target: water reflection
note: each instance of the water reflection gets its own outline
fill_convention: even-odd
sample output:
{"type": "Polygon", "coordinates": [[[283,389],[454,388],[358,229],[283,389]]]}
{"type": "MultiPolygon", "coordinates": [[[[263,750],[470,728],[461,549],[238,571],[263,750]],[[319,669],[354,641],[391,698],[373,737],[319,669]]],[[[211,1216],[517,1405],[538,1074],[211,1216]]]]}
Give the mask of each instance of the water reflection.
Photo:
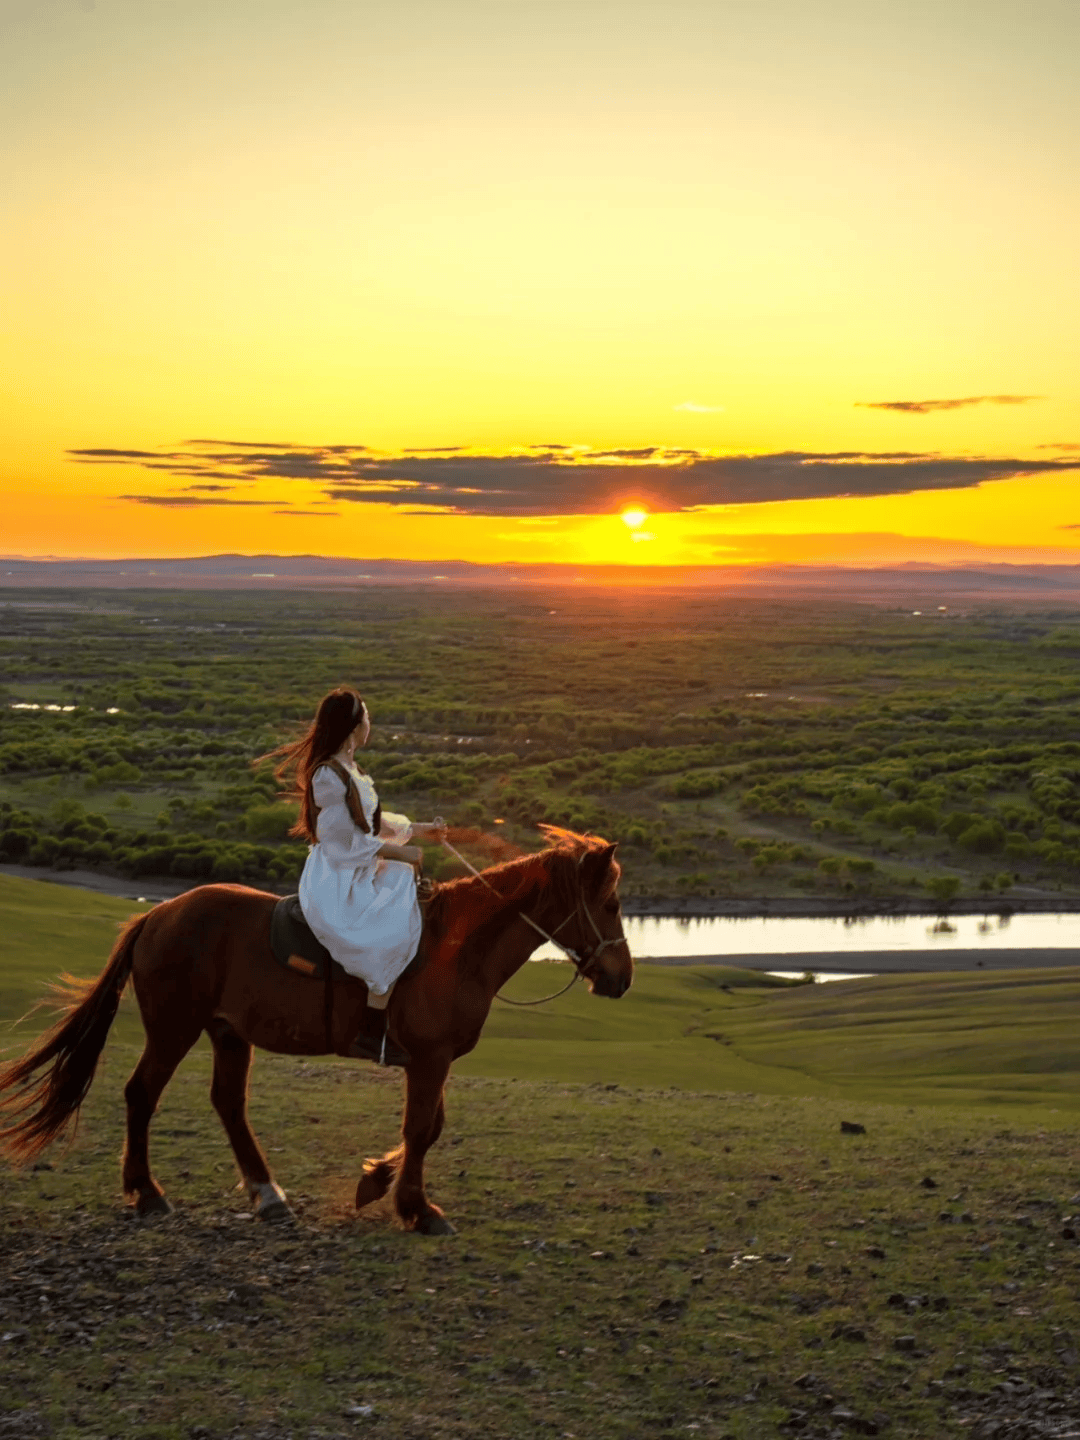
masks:
{"type": "MultiPolygon", "coordinates": [[[[876,951],[1055,949],[1080,949],[1080,913],[998,916],[993,914],[950,917],[943,927],[935,915],[817,918],[776,918],[626,917],[623,927],[632,953],[637,958],[709,958],[839,952],[871,954],[876,951]]],[[[547,957],[548,946],[537,957],[547,957]]]]}
{"type": "Polygon", "coordinates": [[[623,923],[632,952],[637,956],[686,956],[845,952],[871,952],[882,950],[1055,948],[1080,950],[1080,913],[1000,916],[992,915],[953,916],[943,922],[935,915],[826,918],[679,919],[664,917],[630,917],[623,923]]]}

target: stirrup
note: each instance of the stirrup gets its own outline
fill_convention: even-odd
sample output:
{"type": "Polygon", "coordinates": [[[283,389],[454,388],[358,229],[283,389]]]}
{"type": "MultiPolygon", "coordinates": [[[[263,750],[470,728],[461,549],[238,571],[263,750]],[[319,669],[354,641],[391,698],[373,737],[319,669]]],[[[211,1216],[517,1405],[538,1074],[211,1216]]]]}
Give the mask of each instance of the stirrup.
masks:
{"type": "Polygon", "coordinates": [[[384,1068],[408,1066],[412,1058],[409,1052],[389,1038],[388,1018],[384,1022],[384,1027],[381,1039],[359,1032],[350,1044],[349,1057],[369,1060],[384,1068]]]}

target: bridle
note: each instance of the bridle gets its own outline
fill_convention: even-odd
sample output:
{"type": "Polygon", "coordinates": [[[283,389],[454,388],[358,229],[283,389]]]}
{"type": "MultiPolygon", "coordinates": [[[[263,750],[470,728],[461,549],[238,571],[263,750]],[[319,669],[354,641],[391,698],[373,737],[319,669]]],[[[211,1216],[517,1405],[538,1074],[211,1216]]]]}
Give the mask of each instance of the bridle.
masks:
{"type": "MultiPolygon", "coordinates": [[[[507,1004],[520,1007],[530,1007],[546,1003],[564,994],[580,979],[588,980],[595,976],[597,960],[605,948],[625,943],[624,939],[604,938],[585,900],[583,886],[579,883],[574,908],[550,933],[524,912],[519,911],[519,918],[560,951],[574,964],[575,972],[566,986],[550,995],[537,1000],[525,1001],[512,1000],[496,992],[496,998],[507,1004]],[[584,956],[554,937],[581,911],[593,929],[599,943],[584,956]]],[[[498,896],[500,892],[445,838],[441,844],[451,854],[491,891],[498,896]]],[[[582,854],[578,861],[579,877],[586,854],[582,854]]]]}

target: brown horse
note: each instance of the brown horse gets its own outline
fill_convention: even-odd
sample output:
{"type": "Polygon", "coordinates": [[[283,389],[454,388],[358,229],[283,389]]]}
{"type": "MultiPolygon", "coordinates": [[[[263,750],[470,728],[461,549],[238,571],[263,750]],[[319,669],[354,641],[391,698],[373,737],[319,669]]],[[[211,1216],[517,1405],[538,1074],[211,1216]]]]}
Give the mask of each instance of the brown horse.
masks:
{"type": "MultiPolygon", "coordinates": [[[[142,1216],[171,1209],[149,1166],[149,1124],[168,1080],[205,1029],[213,1045],[212,1097],[258,1216],[273,1220],[291,1214],[247,1120],[247,1091],[253,1046],[293,1055],[347,1054],[365,1016],[366,986],[352,977],[334,985],[332,1045],[328,1045],[322,986],[275,963],[270,954],[270,919],[277,897],[241,886],[208,884],[166,902],[126,923],[104,971],[95,981],[66,980],[58,989],[67,1003],[65,1015],[25,1057],[0,1069],[0,1106],[11,1123],[0,1131],[0,1143],[17,1163],[33,1158],[64,1131],[85,1099],[127,980],[132,979],[146,1034],[145,1049],[125,1088],[128,1133],[122,1163],[123,1187],[142,1216]]],[[[595,994],[620,997],[631,985],[633,965],[622,931],[614,844],[550,829],[548,849],[489,869],[482,876],[437,885],[428,905],[420,961],[395,987],[389,1009],[389,1033],[409,1054],[402,1146],[366,1165],[355,1196],[358,1209],[382,1198],[393,1184],[395,1208],[404,1226],[429,1234],[452,1233],[452,1227],[424,1193],[422,1162],[443,1128],[445,1084],[452,1060],[474,1049],[496,993],[542,943],[533,921],[576,955],[575,963],[595,994]]]]}

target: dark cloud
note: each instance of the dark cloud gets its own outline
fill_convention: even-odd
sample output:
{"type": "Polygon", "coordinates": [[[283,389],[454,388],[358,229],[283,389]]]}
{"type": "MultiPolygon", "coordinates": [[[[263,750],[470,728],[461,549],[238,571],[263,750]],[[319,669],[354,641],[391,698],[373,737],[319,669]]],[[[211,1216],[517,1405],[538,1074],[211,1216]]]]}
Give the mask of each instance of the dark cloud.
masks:
{"type": "MultiPolygon", "coordinates": [[[[925,452],[787,452],[717,457],[694,451],[641,448],[630,451],[559,451],[539,447],[509,455],[479,455],[447,450],[386,457],[352,446],[236,450],[219,442],[204,452],[108,451],[113,460],[182,479],[184,494],[127,496],[140,504],[288,504],[288,500],[262,501],[210,497],[214,492],[261,480],[300,480],[319,487],[327,500],[443,510],[448,513],[528,516],[610,513],[630,503],[655,511],[676,511],[708,506],[968,488],[990,481],[1078,469],[1077,460],[1064,455],[1028,460],[1003,457],[955,457],[925,452]],[[191,495],[194,490],[208,492],[205,501],[191,495]]],[[[94,464],[102,452],[72,451],[72,458],[94,464]]],[[[312,503],[307,491],[301,503],[312,503]]]]}
{"type": "Polygon", "coordinates": [[[281,500],[261,500],[212,496],[194,496],[187,494],[157,495],[135,494],[125,494],[116,498],[143,504],[177,508],[219,506],[257,506],[261,507],[288,504],[281,500]]]}
{"type": "Polygon", "coordinates": [[[91,462],[95,460],[107,460],[128,461],[142,459],[155,461],[160,460],[163,452],[126,449],[100,448],[71,449],[65,453],[85,462],[91,462]]]}
{"type": "Polygon", "coordinates": [[[547,458],[466,456],[451,460],[380,460],[365,466],[365,479],[328,486],[326,493],[337,501],[444,506],[456,512],[519,515],[609,513],[632,501],[652,511],[674,511],[706,506],[845,496],[862,496],[972,487],[988,481],[1069,469],[1069,461],[954,458],[932,455],[787,452],[773,455],[681,458],[675,463],[621,463],[583,458],[567,465],[547,458]]]}
{"type": "MultiPolygon", "coordinates": [[[[196,438],[183,441],[184,446],[203,446],[225,447],[236,449],[278,450],[291,450],[297,447],[291,442],[282,442],[262,441],[258,442],[227,440],[221,440],[209,438],[196,438]]],[[[366,447],[354,447],[361,449],[366,447]]]]}
{"type": "Polygon", "coordinates": [[[871,408],[913,414],[921,414],[954,410],[984,404],[1003,405],[1008,406],[1029,403],[1044,397],[1031,395],[985,395],[972,397],[920,400],[904,400],[877,402],[856,402],[856,408],[871,408]]]}

